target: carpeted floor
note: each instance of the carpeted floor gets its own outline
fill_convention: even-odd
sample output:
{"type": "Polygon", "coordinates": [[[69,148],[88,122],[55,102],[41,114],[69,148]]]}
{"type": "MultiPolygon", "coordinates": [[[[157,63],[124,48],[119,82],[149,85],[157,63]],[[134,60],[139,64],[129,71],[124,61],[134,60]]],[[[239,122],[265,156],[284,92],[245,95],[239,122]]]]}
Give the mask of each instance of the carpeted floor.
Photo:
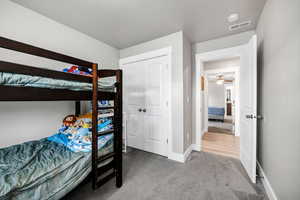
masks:
{"type": "Polygon", "coordinates": [[[188,160],[186,164],[181,164],[153,154],[131,149],[124,157],[124,183],[121,189],[116,189],[114,179],[95,191],[92,191],[90,183],[83,184],[67,195],[64,199],[77,200],[97,200],[95,199],[104,200],[266,200],[265,193],[261,184],[253,185],[247,177],[244,170],[241,166],[240,161],[235,159],[202,152],[193,152],[188,160]]]}

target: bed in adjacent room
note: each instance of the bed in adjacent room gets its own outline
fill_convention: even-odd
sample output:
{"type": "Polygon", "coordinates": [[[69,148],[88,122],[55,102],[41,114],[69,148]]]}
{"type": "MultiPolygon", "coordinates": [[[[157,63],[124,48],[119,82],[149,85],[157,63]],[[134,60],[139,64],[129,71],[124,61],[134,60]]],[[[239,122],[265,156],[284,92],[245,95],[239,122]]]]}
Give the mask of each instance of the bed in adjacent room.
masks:
{"type": "Polygon", "coordinates": [[[225,109],[226,108],[220,107],[208,107],[208,119],[211,120],[215,120],[224,121],[225,109]]]}

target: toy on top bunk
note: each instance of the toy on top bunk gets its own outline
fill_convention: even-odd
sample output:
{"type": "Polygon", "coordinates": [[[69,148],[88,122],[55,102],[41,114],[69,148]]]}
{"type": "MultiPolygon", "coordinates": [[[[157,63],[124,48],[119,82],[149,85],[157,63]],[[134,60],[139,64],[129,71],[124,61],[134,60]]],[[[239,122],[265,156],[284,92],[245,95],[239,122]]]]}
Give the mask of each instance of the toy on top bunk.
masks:
{"type": "Polygon", "coordinates": [[[68,67],[63,69],[63,73],[64,72],[75,74],[88,76],[92,76],[92,69],[84,67],[78,66],[73,65],[73,66],[68,67]]]}
{"type": "MultiPolygon", "coordinates": [[[[72,151],[77,152],[81,151],[82,152],[90,152],[92,147],[91,146],[92,137],[91,128],[92,124],[90,115],[84,115],[77,117],[74,115],[69,115],[64,118],[62,127],[58,131],[59,133],[52,136],[48,137],[48,140],[62,144],[72,151]]],[[[104,131],[110,129],[114,126],[112,124],[112,120],[108,118],[98,118],[98,131],[104,131]]],[[[113,135],[111,134],[99,137],[98,138],[98,147],[100,148],[107,144],[112,139],[113,135]]]]}

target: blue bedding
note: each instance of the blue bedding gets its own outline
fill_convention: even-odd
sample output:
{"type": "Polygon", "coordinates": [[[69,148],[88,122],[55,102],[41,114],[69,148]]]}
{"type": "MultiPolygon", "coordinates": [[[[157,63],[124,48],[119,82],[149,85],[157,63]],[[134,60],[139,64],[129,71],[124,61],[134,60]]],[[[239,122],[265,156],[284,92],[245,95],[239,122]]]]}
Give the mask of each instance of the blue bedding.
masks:
{"type": "Polygon", "coordinates": [[[224,116],[225,112],[225,109],[220,107],[208,107],[208,114],[211,115],[217,115],[224,116]]]}
{"type": "MultiPolygon", "coordinates": [[[[59,80],[55,79],[36,76],[33,76],[21,74],[8,73],[4,72],[0,72],[0,85],[12,86],[19,87],[36,87],[40,88],[59,89],[65,89],[77,91],[87,91],[92,90],[92,84],[90,83],[77,82],[73,81],[59,80]]],[[[112,79],[108,79],[107,77],[107,79],[99,81],[98,86],[100,91],[108,91],[113,92],[115,88],[114,85],[114,80],[112,79]]]]}
{"type": "MultiPolygon", "coordinates": [[[[23,199],[55,200],[59,199],[78,185],[91,171],[91,153],[77,152],[70,151],[66,146],[44,139],[37,141],[33,141],[1,149],[0,150],[0,200],[25,200],[23,199]]],[[[113,150],[112,139],[105,143],[99,151],[99,155],[107,154],[113,150]]]]}
{"type": "MultiPolygon", "coordinates": [[[[70,150],[74,152],[91,152],[92,148],[92,134],[91,127],[92,123],[90,118],[85,118],[79,117],[76,121],[72,126],[67,126],[63,125],[58,131],[58,133],[51,136],[47,138],[50,142],[51,141],[61,144],[65,146],[70,150]]],[[[98,131],[101,132],[107,130],[109,130],[113,128],[113,124],[112,119],[108,118],[103,118],[99,117],[98,120],[98,131]]],[[[108,134],[110,135],[106,135],[99,137],[98,138],[98,148],[103,148],[101,147],[105,146],[106,142],[112,139],[113,138],[113,134],[108,134]]]]}

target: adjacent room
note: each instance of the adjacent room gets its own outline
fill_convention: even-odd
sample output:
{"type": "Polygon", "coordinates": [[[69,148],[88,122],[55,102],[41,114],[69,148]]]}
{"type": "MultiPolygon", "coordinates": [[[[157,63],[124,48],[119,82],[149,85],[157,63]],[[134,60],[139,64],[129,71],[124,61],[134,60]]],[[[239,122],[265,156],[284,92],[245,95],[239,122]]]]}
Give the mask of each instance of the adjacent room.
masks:
{"type": "Polygon", "coordinates": [[[240,58],[231,58],[229,59],[204,62],[204,68],[206,83],[204,86],[205,93],[204,94],[204,110],[207,110],[207,115],[202,115],[205,121],[204,126],[205,133],[204,131],[202,138],[202,149],[206,152],[210,152],[239,159],[240,148],[239,139],[238,125],[239,120],[235,120],[239,112],[238,108],[239,94],[238,90],[239,86],[238,78],[239,74],[240,62],[240,58]]]}
{"type": "Polygon", "coordinates": [[[168,0],[47,0],[0,0],[0,122],[1,128],[0,151],[0,200],[90,200],[94,199],[109,200],[259,200],[299,200],[300,142],[299,134],[300,90],[300,23],[300,0],[192,0],[188,1],[168,0]]]}

